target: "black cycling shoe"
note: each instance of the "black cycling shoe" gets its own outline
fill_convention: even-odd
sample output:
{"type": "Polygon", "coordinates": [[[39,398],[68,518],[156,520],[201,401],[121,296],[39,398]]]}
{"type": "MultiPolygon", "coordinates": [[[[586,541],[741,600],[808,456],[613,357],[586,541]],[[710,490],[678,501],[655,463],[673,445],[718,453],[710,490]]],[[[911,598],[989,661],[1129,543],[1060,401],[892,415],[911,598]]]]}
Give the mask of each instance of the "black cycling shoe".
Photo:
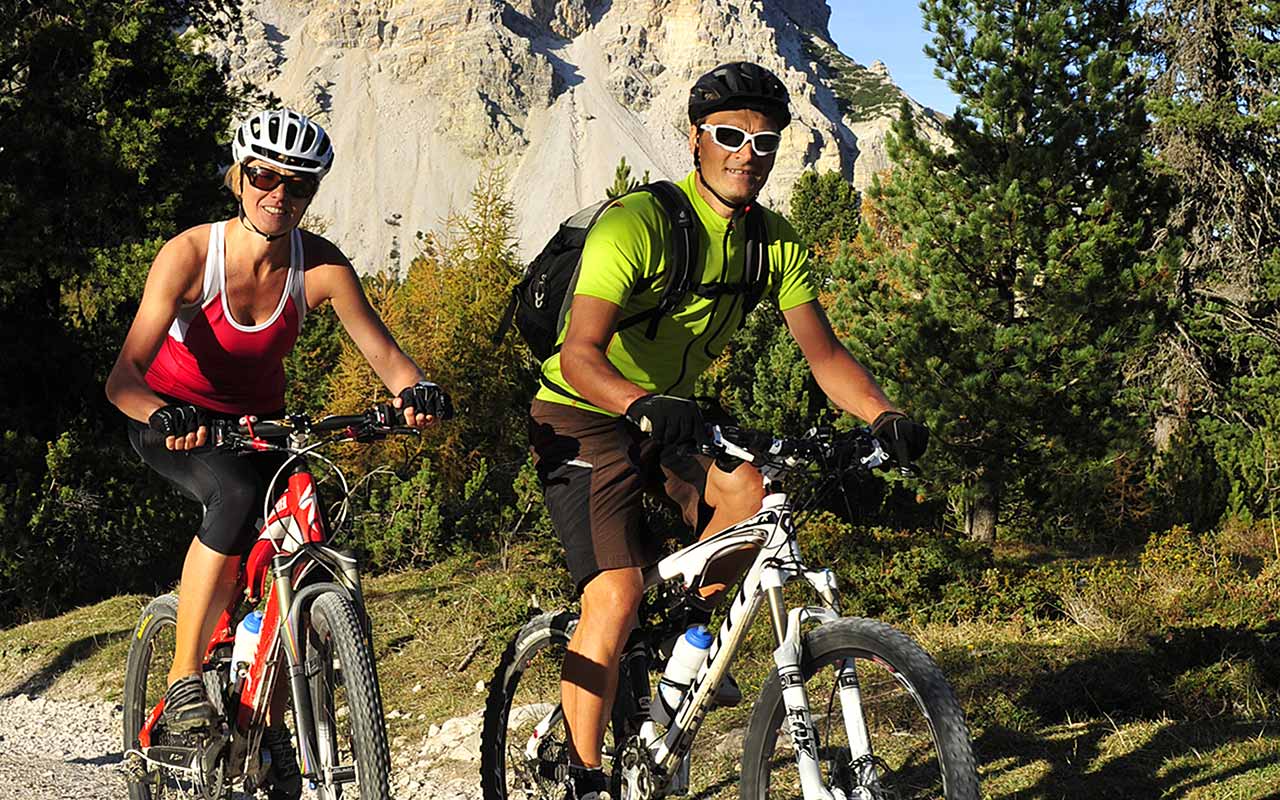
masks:
{"type": "Polygon", "coordinates": [[[284,725],[268,727],[263,736],[263,744],[271,754],[271,766],[269,779],[268,800],[297,800],[301,797],[302,784],[297,758],[293,744],[293,736],[284,725]]]}
{"type": "Polygon", "coordinates": [[[601,769],[587,769],[570,765],[564,800],[611,800],[611,796],[607,789],[608,780],[601,769]]]}
{"type": "Polygon", "coordinates": [[[207,698],[202,678],[198,673],[180,678],[173,682],[166,691],[164,701],[164,708],[161,721],[167,731],[174,733],[182,733],[212,727],[217,720],[217,712],[207,698]]]}

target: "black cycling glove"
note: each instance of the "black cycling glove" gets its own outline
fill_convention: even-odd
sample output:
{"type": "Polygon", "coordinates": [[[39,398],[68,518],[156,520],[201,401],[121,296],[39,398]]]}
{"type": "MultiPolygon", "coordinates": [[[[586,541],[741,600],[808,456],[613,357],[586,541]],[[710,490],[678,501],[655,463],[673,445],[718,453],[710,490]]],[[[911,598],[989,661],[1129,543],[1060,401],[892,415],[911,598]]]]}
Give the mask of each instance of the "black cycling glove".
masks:
{"type": "Polygon", "coordinates": [[[709,443],[706,427],[696,403],[691,400],[674,396],[649,394],[636,400],[626,409],[626,417],[665,446],[691,442],[700,445],[709,443]]]}
{"type": "Polygon", "coordinates": [[[880,442],[885,451],[900,464],[907,465],[918,459],[927,449],[929,435],[928,428],[897,411],[885,411],[878,416],[871,426],[871,432],[880,442]]]}
{"type": "Polygon", "coordinates": [[[439,420],[450,419],[454,416],[454,410],[448,394],[435,383],[424,381],[420,381],[414,385],[404,388],[398,395],[402,402],[401,413],[405,408],[412,407],[418,413],[430,415],[439,420]]]}
{"type": "Polygon", "coordinates": [[[207,424],[203,414],[194,406],[170,404],[163,406],[152,413],[149,418],[148,425],[151,430],[167,436],[184,436],[188,434],[197,432],[200,426],[207,424]]]}

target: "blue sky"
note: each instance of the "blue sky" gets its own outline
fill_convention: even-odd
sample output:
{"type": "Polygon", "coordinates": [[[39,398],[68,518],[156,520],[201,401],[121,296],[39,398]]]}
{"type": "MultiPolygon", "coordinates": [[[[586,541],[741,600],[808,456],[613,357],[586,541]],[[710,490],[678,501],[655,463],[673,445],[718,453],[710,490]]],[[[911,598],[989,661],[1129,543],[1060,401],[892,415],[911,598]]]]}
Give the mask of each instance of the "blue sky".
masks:
{"type": "Polygon", "coordinates": [[[878,59],[886,64],[895,83],[921,104],[948,114],[953,112],[957,99],[943,81],[933,76],[934,63],[923,52],[923,47],[930,37],[922,28],[920,11],[915,0],[828,0],[832,11],[829,26],[832,37],[841,50],[860,64],[867,65],[878,59]]]}

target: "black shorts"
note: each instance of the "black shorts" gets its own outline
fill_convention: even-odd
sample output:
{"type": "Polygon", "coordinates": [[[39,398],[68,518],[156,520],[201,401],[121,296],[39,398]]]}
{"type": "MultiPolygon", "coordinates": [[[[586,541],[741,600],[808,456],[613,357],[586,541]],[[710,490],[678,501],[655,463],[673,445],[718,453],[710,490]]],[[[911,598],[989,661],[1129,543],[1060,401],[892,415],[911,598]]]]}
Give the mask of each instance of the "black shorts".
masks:
{"type": "Polygon", "coordinates": [[[208,446],[186,451],[171,451],[152,436],[144,436],[148,426],[129,419],[128,433],[131,444],[144,463],[171,482],[186,496],[201,503],[205,508],[202,523],[196,535],[201,542],[211,549],[224,555],[244,555],[257,537],[256,521],[260,519],[268,484],[286,456],[273,452],[244,454],[216,450],[208,446]]]}
{"type": "Polygon", "coordinates": [[[589,580],[602,570],[646,566],[657,561],[659,544],[646,528],[642,500],[645,492],[651,492],[677,506],[686,524],[699,534],[711,519],[712,510],[704,501],[707,473],[712,460],[681,448],[663,447],[625,419],[535,399],[530,409],[529,436],[549,513],[565,552],[568,568],[579,591],[589,580]]]}

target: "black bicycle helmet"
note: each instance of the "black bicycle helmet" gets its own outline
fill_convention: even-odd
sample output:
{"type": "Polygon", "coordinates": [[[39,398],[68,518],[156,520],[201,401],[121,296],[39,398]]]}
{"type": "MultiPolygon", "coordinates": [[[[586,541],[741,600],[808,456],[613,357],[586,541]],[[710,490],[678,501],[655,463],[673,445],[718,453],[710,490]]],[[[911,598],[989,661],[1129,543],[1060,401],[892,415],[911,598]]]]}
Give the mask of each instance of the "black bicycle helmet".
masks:
{"type": "Polygon", "coordinates": [[[788,91],[782,81],[769,70],[751,62],[733,62],[718,66],[698,78],[691,89],[688,106],[690,123],[697,124],[711,113],[724,110],[751,109],[768,115],[785,128],[791,120],[788,91]]]}

